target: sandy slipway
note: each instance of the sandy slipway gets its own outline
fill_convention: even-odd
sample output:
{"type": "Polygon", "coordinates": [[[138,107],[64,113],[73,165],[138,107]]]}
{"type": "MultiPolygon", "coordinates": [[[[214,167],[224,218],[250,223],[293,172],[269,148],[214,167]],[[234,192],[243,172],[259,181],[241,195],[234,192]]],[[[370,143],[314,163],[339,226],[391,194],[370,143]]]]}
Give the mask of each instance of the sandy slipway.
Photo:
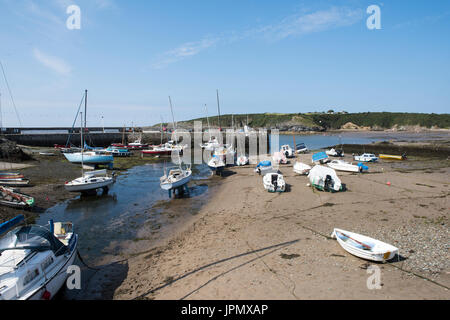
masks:
{"type": "MultiPolygon", "coordinates": [[[[260,176],[255,175],[252,168],[231,168],[227,176],[212,190],[213,196],[188,223],[164,244],[123,260],[121,264],[126,265],[126,276],[117,281],[105,271],[103,276],[110,278],[113,299],[449,299],[450,275],[448,247],[450,237],[448,223],[449,169],[448,160],[411,158],[406,162],[381,162],[370,166],[370,174],[339,173],[341,180],[347,185],[348,191],[340,193],[327,193],[316,191],[307,186],[308,178],[294,175],[291,164],[280,167],[288,185],[288,192],[275,195],[264,190],[260,176]],[[375,264],[381,271],[381,289],[368,289],[367,285],[372,263],[350,255],[329,237],[335,227],[360,233],[392,244],[400,249],[401,260],[383,264],[375,264]]],[[[301,161],[308,163],[311,155],[301,155],[301,161]]]]}

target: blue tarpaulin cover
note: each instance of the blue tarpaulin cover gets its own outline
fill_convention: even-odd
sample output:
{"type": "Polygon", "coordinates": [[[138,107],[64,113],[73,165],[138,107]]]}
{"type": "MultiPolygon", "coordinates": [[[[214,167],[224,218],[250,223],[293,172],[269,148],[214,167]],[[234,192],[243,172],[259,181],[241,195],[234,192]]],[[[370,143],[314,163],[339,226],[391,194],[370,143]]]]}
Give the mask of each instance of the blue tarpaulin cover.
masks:
{"type": "Polygon", "coordinates": [[[313,162],[319,161],[321,160],[328,159],[328,155],[324,152],[318,152],[320,153],[313,154],[312,159],[313,162]]]}
{"type": "Polygon", "coordinates": [[[264,167],[273,165],[271,163],[271,161],[267,160],[265,161],[260,162],[257,166],[257,168],[262,166],[264,167]]]}

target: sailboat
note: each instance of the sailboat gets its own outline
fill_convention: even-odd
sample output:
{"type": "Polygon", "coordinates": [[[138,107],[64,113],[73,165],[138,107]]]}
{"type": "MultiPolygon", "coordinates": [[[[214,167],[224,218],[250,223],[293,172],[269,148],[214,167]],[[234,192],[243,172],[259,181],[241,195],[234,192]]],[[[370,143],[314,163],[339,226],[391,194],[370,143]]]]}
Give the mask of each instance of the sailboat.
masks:
{"type": "MultiPolygon", "coordinates": [[[[85,153],[83,148],[80,154],[81,154],[81,172],[82,176],[69,182],[66,182],[65,189],[70,192],[80,192],[85,193],[90,191],[94,191],[100,188],[107,191],[111,185],[115,182],[115,177],[109,177],[106,170],[100,170],[89,172],[84,173],[84,157],[85,153]]],[[[81,144],[83,147],[83,128],[81,125],[81,144]]]]}
{"type": "MultiPolygon", "coordinates": [[[[112,164],[114,160],[113,155],[108,155],[93,151],[85,151],[84,149],[85,145],[83,140],[82,142],[82,148],[81,152],[64,153],[64,155],[68,161],[75,164],[79,164],[83,161],[84,164],[96,165],[103,164],[112,164]]],[[[87,100],[87,91],[86,89],[84,98],[85,104],[85,121],[84,125],[86,126],[86,122],[87,100]]]]}
{"type": "Polygon", "coordinates": [[[36,225],[17,226],[24,221],[24,215],[20,215],[15,218],[4,223],[0,224],[0,235],[6,234],[0,240],[0,300],[48,300],[54,297],[65,283],[68,276],[67,270],[73,263],[77,252],[78,236],[73,230],[73,225],[69,222],[57,222],[49,221],[49,228],[36,225]]]}
{"type": "MultiPolygon", "coordinates": [[[[174,167],[169,169],[167,173],[164,169],[164,174],[160,179],[160,187],[164,190],[169,191],[169,195],[172,190],[178,189],[186,185],[192,178],[192,171],[190,167],[182,168],[182,162],[179,156],[179,152],[176,148],[172,153],[172,160],[178,156],[178,167],[174,167]]],[[[173,109],[171,99],[169,95],[169,102],[171,110],[172,115],[174,132],[175,136],[175,140],[177,142],[175,121],[173,113],[173,109]]]]}

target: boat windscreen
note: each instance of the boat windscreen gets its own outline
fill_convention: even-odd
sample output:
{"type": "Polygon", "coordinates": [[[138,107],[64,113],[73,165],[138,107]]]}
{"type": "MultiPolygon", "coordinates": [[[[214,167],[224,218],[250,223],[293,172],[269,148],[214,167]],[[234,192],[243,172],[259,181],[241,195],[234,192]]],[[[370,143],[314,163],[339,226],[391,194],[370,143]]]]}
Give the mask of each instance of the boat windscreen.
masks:
{"type": "Polygon", "coordinates": [[[52,250],[55,254],[57,256],[64,254],[66,250],[66,246],[53,235],[50,231],[43,227],[35,225],[30,226],[25,226],[19,227],[11,231],[0,239],[0,253],[5,250],[26,249],[34,251],[39,251],[52,250]]]}

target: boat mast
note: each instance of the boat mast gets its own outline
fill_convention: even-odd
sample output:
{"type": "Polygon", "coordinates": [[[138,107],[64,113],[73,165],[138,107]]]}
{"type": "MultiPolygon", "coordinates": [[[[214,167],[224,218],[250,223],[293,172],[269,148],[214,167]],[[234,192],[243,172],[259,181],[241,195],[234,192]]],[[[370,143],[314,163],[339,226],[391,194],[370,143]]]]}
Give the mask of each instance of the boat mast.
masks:
{"type": "Polygon", "coordinates": [[[82,178],[84,175],[84,170],[83,157],[84,149],[83,132],[83,112],[80,112],[81,116],[80,115],[81,128],[80,126],[81,134],[81,166],[82,178]]]}
{"type": "MultiPolygon", "coordinates": [[[[178,139],[176,133],[176,128],[174,115],[173,110],[172,104],[170,96],[169,97],[169,102],[172,116],[173,122],[174,134],[175,140],[175,144],[177,147],[178,143],[178,139]]],[[[179,156],[179,151],[177,148],[178,156],[178,162],[180,170],[182,170],[181,165],[181,160],[179,156]]]]}
{"type": "Polygon", "coordinates": [[[162,115],[160,115],[161,123],[160,127],[161,133],[161,146],[163,143],[163,122],[162,115]]]}
{"type": "Polygon", "coordinates": [[[219,96],[219,92],[217,88],[217,97],[218,113],[218,118],[219,132],[221,131],[220,118],[220,109],[219,96]]]}
{"type": "Polygon", "coordinates": [[[87,128],[87,98],[88,90],[85,90],[85,106],[84,121],[84,127],[87,128]]]}
{"type": "Polygon", "coordinates": [[[210,142],[211,140],[211,132],[209,120],[208,113],[207,104],[205,104],[206,115],[207,119],[208,126],[209,140],[210,142]]]}

